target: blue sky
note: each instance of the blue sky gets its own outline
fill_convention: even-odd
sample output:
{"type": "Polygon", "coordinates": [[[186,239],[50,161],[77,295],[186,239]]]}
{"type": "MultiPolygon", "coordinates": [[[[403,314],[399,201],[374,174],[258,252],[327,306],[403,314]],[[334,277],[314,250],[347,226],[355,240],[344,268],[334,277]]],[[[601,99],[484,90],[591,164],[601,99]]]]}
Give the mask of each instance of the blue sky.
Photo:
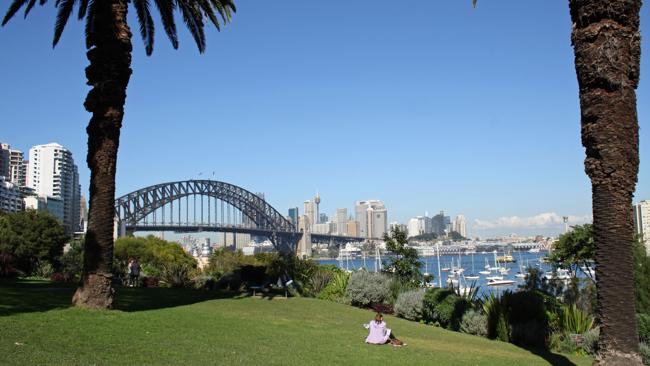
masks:
{"type": "MultiPolygon", "coordinates": [[[[571,25],[566,1],[481,1],[475,10],[469,1],[404,1],[352,1],[341,7],[321,2],[292,0],[283,2],[240,1],[232,23],[220,32],[209,30],[207,51],[201,56],[184,28],[180,28],[181,48],[174,51],[159,26],[153,56],[146,58],[131,8],[130,20],[134,33],[133,73],[129,88],[118,163],[117,188],[118,196],[154,183],[202,177],[214,177],[266,195],[269,202],[281,211],[299,205],[319,191],[322,198],[321,211],[331,214],[339,206],[352,210],[355,200],[380,199],[386,203],[390,221],[404,221],[413,216],[443,210],[453,216],[462,212],[469,219],[471,235],[558,233],[562,228],[557,215],[571,215],[576,224],[591,215],[590,185],[583,169],[584,150],[580,144],[578,94],[570,38],[571,25]]],[[[0,140],[26,151],[33,145],[56,141],[72,150],[79,166],[83,192],[87,191],[89,174],[85,164],[87,115],[82,104],[88,89],[84,82],[85,54],[82,23],[71,20],[56,50],[51,48],[54,20],[53,2],[35,9],[25,21],[19,15],[0,31],[0,99],[2,114],[0,140]]],[[[638,98],[641,147],[641,167],[635,200],[650,199],[650,167],[647,163],[650,90],[645,76],[649,65],[644,50],[638,98]]],[[[650,15],[647,5],[642,11],[642,48],[647,51],[650,15]]]]}

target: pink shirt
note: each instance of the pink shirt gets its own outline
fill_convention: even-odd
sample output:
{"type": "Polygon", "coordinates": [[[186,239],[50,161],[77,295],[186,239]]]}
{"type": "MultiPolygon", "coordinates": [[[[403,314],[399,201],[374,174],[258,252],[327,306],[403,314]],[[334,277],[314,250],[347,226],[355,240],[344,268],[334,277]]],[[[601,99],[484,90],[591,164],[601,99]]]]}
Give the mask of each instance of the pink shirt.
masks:
{"type": "Polygon", "coordinates": [[[386,328],[386,324],[383,320],[380,324],[375,321],[373,320],[368,324],[369,334],[366,339],[365,343],[378,344],[385,344],[388,340],[390,335],[391,329],[386,328]]]}

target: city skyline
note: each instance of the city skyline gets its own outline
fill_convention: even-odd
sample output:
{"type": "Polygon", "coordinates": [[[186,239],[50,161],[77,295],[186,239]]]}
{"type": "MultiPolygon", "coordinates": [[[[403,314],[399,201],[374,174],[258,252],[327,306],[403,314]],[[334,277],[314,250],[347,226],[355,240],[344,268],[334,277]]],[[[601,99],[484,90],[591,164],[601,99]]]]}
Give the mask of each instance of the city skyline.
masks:
{"type": "MultiPolygon", "coordinates": [[[[202,178],[231,182],[254,192],[265,192],[268,202],[284,213],[318,191],[324,198],[320,210],[331,216],[340,207],[352,208],[357,199],[380,198],[390,210],[388,221],[408,222],[411,217],[442,210],[453,216],[465,214],[470,235],[551,234],[563,232],[562,216],[569,216],[571,225],[590,220],[591,212],[590,185],[583,168],[584,150],[580,144],[578,94],[569,36],[571,25],[565,3],[522,4],[515,1],[487,2],[474,11],[468,3],[413,4],[408,16],[360,2],[351,5],[345,14],[335,14],[311,4],[296,2],[283,14],[269,4],[239,4],[239,16],[219,34],[209,31],[210,46],[202,57],[192,50],[175,51],[161,40],[152,58],[145,57],[137,39],[134,43],[134,73],[129,89],[117,173],[117,196],[160,182],[202,178]],[[452,41],[438,35],[458,24],[465,24],[452,41]],[[341,26],[332,30],[326,22],[336,16],[341,26]],[[520,19],[522,11],[536,13],[536,19],[520,19]],[[180,75],[165,72],[176,67],[187,71],[180,75]],[[383,24],[388,15],[395,21],[390,28],[383,24]],[[522,47],[534,40],[536,47],[522,47]]],[[[2,52],[16,56],[0,59],[0,65],[12,71],[0,88],[6,126],[0,139],[25,152],[30,146],[55,141],[71,150],[78,162],[83,195],[87,195],[89,173],[85,165],[87,115],[81,105],[87,91],[83,69],[86,65],[81,23],[71,21],[55,51],[50,46],[54,10],[48,7],[34,9],[29,23],[18,19],[0,30],[2,52]]],[[[642,76],[638,91],[641,160],[635,202],[650,198],[650,165],[643,163],[648,150],[648,88],[642,76]]],[[[642,30],[647,33],[649,7],[642,8],[642,30]]],[[[187,34],[180,34],[182,48],[192,48],[187,34]]],[[[644,56],[641,68],[647,68],[648,60],[644,56]]]]}

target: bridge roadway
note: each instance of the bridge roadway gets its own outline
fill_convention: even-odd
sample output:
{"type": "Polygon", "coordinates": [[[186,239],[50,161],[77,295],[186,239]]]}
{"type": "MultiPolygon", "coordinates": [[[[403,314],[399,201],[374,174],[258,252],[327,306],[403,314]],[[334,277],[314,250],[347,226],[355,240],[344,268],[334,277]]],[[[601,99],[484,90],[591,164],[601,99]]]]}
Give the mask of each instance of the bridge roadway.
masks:
{"type": "MultiPolygon", "coordinates": [[[[275,236],[292,240],[299,240],[302,236],[302,232],[292,231],[275,231],[267,229],[262,229],[250,226],[243,225],[203,224],[147,224],[125,225],[126,232],[144,232],[167,231],[182,233],[203,232],[216,232],[239,233],[268,237],[275,236]]],[[[324,234],[319,234],[311,233],[311,243],[319,243],[338,246],[339,245],[351,242],[361,242],[366,240],[366,238],[324,234]]]]}

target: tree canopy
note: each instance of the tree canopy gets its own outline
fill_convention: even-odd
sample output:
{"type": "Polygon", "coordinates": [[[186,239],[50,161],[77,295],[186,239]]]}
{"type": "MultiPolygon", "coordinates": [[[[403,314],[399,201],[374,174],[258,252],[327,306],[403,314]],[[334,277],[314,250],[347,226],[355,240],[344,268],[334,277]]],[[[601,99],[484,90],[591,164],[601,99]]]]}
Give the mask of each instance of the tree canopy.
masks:
{"type": "Polygon", "coordinates": [[[407,246],[408,241],[406,232],[398,227],[394,227],[389,234],[385,233],[383,239],[386,244],[386,249],[394,254],[387,261],[384,271],[400,280],[404,284],[419,285],[422,280],[421,268],[423,264],[420,260],[416,249],[407,246]]]}
{"type": "Polygon", "coordinates": [[[56,265],[63,251],[63,247],[68,239],[61,222],[56,218],[48,213],[43,211],[28,210],[21,212],[0,215],[0,253],[12,255],[13,266],[27,275],[32,274],[38,265],[46,262],[52,265],[56,265]]]}

